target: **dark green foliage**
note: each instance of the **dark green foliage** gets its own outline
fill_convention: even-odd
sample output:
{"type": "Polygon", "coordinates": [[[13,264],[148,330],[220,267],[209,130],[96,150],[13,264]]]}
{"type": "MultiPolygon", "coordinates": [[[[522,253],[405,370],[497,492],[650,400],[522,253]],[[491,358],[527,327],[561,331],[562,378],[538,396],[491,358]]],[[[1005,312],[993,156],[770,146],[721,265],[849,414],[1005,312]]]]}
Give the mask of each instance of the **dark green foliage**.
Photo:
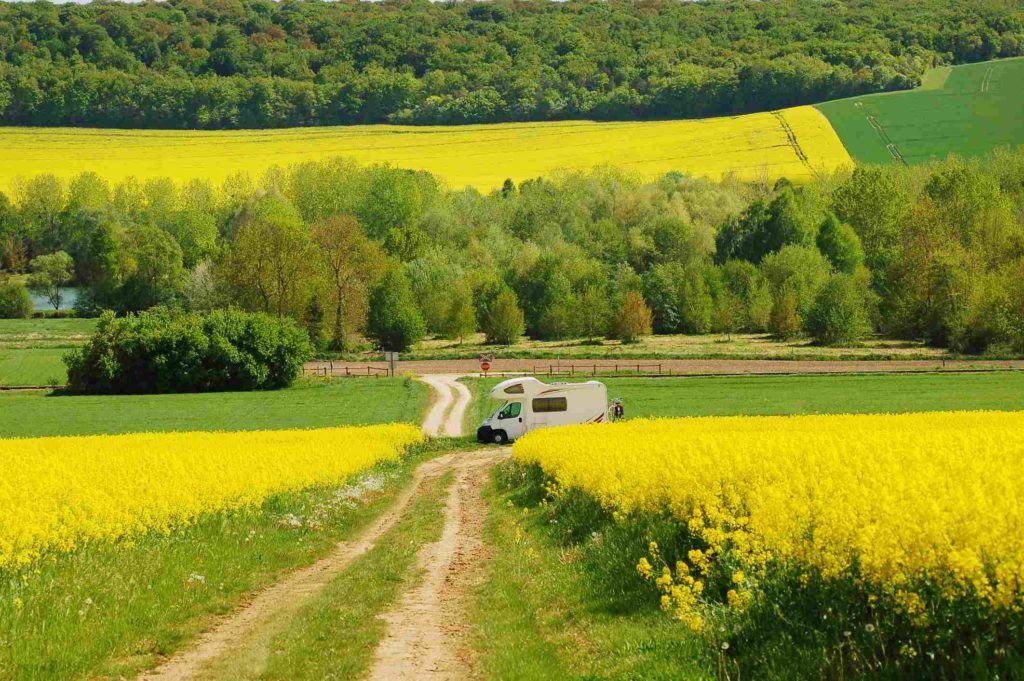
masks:
{"type": "Polygon", "coordinates": [[[756,201],[740,216],[726,223],[716,237],[716,257],[720,263],[735,258],[758,263],[767,255],[778,251],[788,245],[811,245],[814,240],[814,232],[798,203],[796,192],[791,186],[783,185],[780,191],[767,205],[761,201],[756,201]]]}
{"type": "Polygon", "coordinates": [[[852,275],[840,273],[832,276],[818,294],[804,321],[805,329],[817,343],[830,346],[854,344],[870,330],[865,289],[852,275]]]}
{"type": "Polygon", "coordinates": [[[425,331],[424,321],[417,307],[409,280],[401,268],[392,268],[383,278],[372,291],[369,303],[369,317],[367,334],[377,345],[381,349],[387,351],[404,351],[424,337],[425,331]]]}
{"type": "Polygon", "coordinates": [[[1019,5],[997,2],[882,0],[827,5],[791,0],[768,3],[595,3],[582,1],[487,5],[451,3],[335,3],[267,4],[252,0],[232,4],[170,0],[158,3],[93,4],[3,3],[0,7],[0,124],[173,128],[237,128],[389,122],[462,124],[505,120],[679,118],[744,112],[912,87],[934,63],[969,62],[1024,53],[1019,5]]]}
{"type": "Polygon", "coordinates": [[[95,333],[86,345],[66,355],[70,391],[84,393],[164,393],[275,389],[289,386],[300,373],[311,352],[307,335],[290,320],[233,310],[218,311],[205,314],[175,312],[161,307],[140,314],[117,318],[111,313],[103,314],[95,333]]]}
{"type": "Polygon", "coordinates": [[[860,239],[850,226],[839,222],[835,215],[830,213],[826,218],[819,229],[816,241],[819,250],[831,263],[836,270],[847,274],[853,274],[864,263],[864,254],[860,239]]]}
{"type": "Polygon", "coordinates": [[[32,315],[33,307],[31,298],[24,284],[0,275],[0,319],[15,319],[28,318],[32,315]]]}
{"type": "Polygon", "coordinates": [[[308,335],[311,347],[315,351],[322,350],[326,344],[325,340],[324,327],[325,314],[319,300],[319,296],[315,294],[310,299],[303,321],[303,325],[308,335]]]}

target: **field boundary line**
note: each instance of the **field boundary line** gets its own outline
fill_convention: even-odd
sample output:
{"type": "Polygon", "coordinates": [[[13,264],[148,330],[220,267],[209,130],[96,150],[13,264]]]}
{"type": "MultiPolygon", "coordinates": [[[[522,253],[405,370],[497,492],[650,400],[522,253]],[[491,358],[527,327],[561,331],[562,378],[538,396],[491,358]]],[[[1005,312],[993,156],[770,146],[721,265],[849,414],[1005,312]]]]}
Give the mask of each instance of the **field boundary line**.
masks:
{"type": "Polygon", "coordinates": [[[372,549],[380,538],[397,523],[426,482],[440,477],[455,465],[463,452],[456,452],[426,461],[417,467],[410,482],[399,493],[396,499],[380,513],[370,525],[353,539],[339,542],[330,554],[305,567],[296,569],[252,596],[193,641],[191,646],[165,659],[156,667],[139,675],[140,680],[180,680],[193,678],[208,663],[233,651],[260,627],[277,618],[291,616],[355,560],[372,549]]]}

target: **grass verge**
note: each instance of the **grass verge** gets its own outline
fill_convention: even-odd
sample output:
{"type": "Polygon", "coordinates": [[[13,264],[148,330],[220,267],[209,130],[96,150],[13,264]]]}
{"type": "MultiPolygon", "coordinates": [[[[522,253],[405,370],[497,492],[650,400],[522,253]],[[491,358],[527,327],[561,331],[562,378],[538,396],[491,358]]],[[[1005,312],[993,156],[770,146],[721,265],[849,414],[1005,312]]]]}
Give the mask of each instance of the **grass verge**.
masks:
{"type": "Polygon", "coordinates": [[[232,611],[247,595],[270,584],[286,571],[308,564],[328,553],[337,542],[354,536],[379,513],[410,478],[413,468],[449,442],[442,441],[424,444],[400,462],[381,464],[341,486],[320,487],[274,497],[260,506],[206,517],[193,525],[167,535],[153,533],[133,541],[93,545],[71,554],[53,554],[26,569],[0,573],[0,678],[11,679],[120,678],[154,665],[161,656],[173,653],[210,625],[215,616],[232,611]]]}
{"type": "Polygon", "coordinates": [[[538,481],[530,478],[527,469],[511,462],[498,466],[486,495],[491,509],[484,534],[494,553],[487,577],[478,592],[472,620],[477,634],[475,642],[486,677],[502,679],[694,679],[710,678],[698,638],[660,611],[649,596],[642,599],[620,589],[603,589],[591,570],[616,549],[591,536],[585,541],[568,540],[559,534],[540,498],[538,481]]]}

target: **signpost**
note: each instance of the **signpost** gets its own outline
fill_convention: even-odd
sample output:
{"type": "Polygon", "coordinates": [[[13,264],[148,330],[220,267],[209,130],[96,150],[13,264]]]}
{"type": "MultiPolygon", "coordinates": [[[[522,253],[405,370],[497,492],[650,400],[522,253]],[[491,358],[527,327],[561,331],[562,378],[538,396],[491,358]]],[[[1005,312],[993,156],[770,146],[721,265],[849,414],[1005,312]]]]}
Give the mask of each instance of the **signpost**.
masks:
{"type": "Polygon", "coordinates": [[[490,369],[493,358],[491,355],[482,354],[479,359],[482,373],[486,377],[487,373],[490,369]]]}
{"type": "Polygon", "coordinates": [[[399,352],[387,351],[385,353],[385,358],[388,364],[388,368],[389,376],[395,376],[396,367],[399,357],[399,352]]]}

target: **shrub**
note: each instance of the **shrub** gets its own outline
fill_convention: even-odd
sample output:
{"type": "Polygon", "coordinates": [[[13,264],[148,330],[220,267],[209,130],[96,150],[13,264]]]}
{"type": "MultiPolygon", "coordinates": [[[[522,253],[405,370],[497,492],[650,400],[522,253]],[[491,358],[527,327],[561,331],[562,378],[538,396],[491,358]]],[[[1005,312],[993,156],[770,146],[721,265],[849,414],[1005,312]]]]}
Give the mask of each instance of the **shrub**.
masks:
{"type": "Polygon", "coordinates": [[[29,318],[33,312],[33,304],[30,296],[25,286],[13,280],[6,280],[0,279],[0,318],[8,319],[17,318],[29,318]]]}
{"type": "Polygon", "coordinates": [[[108,311],[101,317],[96,332],[85,346],[66,355],[70,391],[87,393],[156,393],[275,389],[289,386],[301,372],[302,364],[312,354],[308,336],[290,320],[234,310],[206,313],[181,313],[159,307],[139,314],[118,318],[108,311]]]}

